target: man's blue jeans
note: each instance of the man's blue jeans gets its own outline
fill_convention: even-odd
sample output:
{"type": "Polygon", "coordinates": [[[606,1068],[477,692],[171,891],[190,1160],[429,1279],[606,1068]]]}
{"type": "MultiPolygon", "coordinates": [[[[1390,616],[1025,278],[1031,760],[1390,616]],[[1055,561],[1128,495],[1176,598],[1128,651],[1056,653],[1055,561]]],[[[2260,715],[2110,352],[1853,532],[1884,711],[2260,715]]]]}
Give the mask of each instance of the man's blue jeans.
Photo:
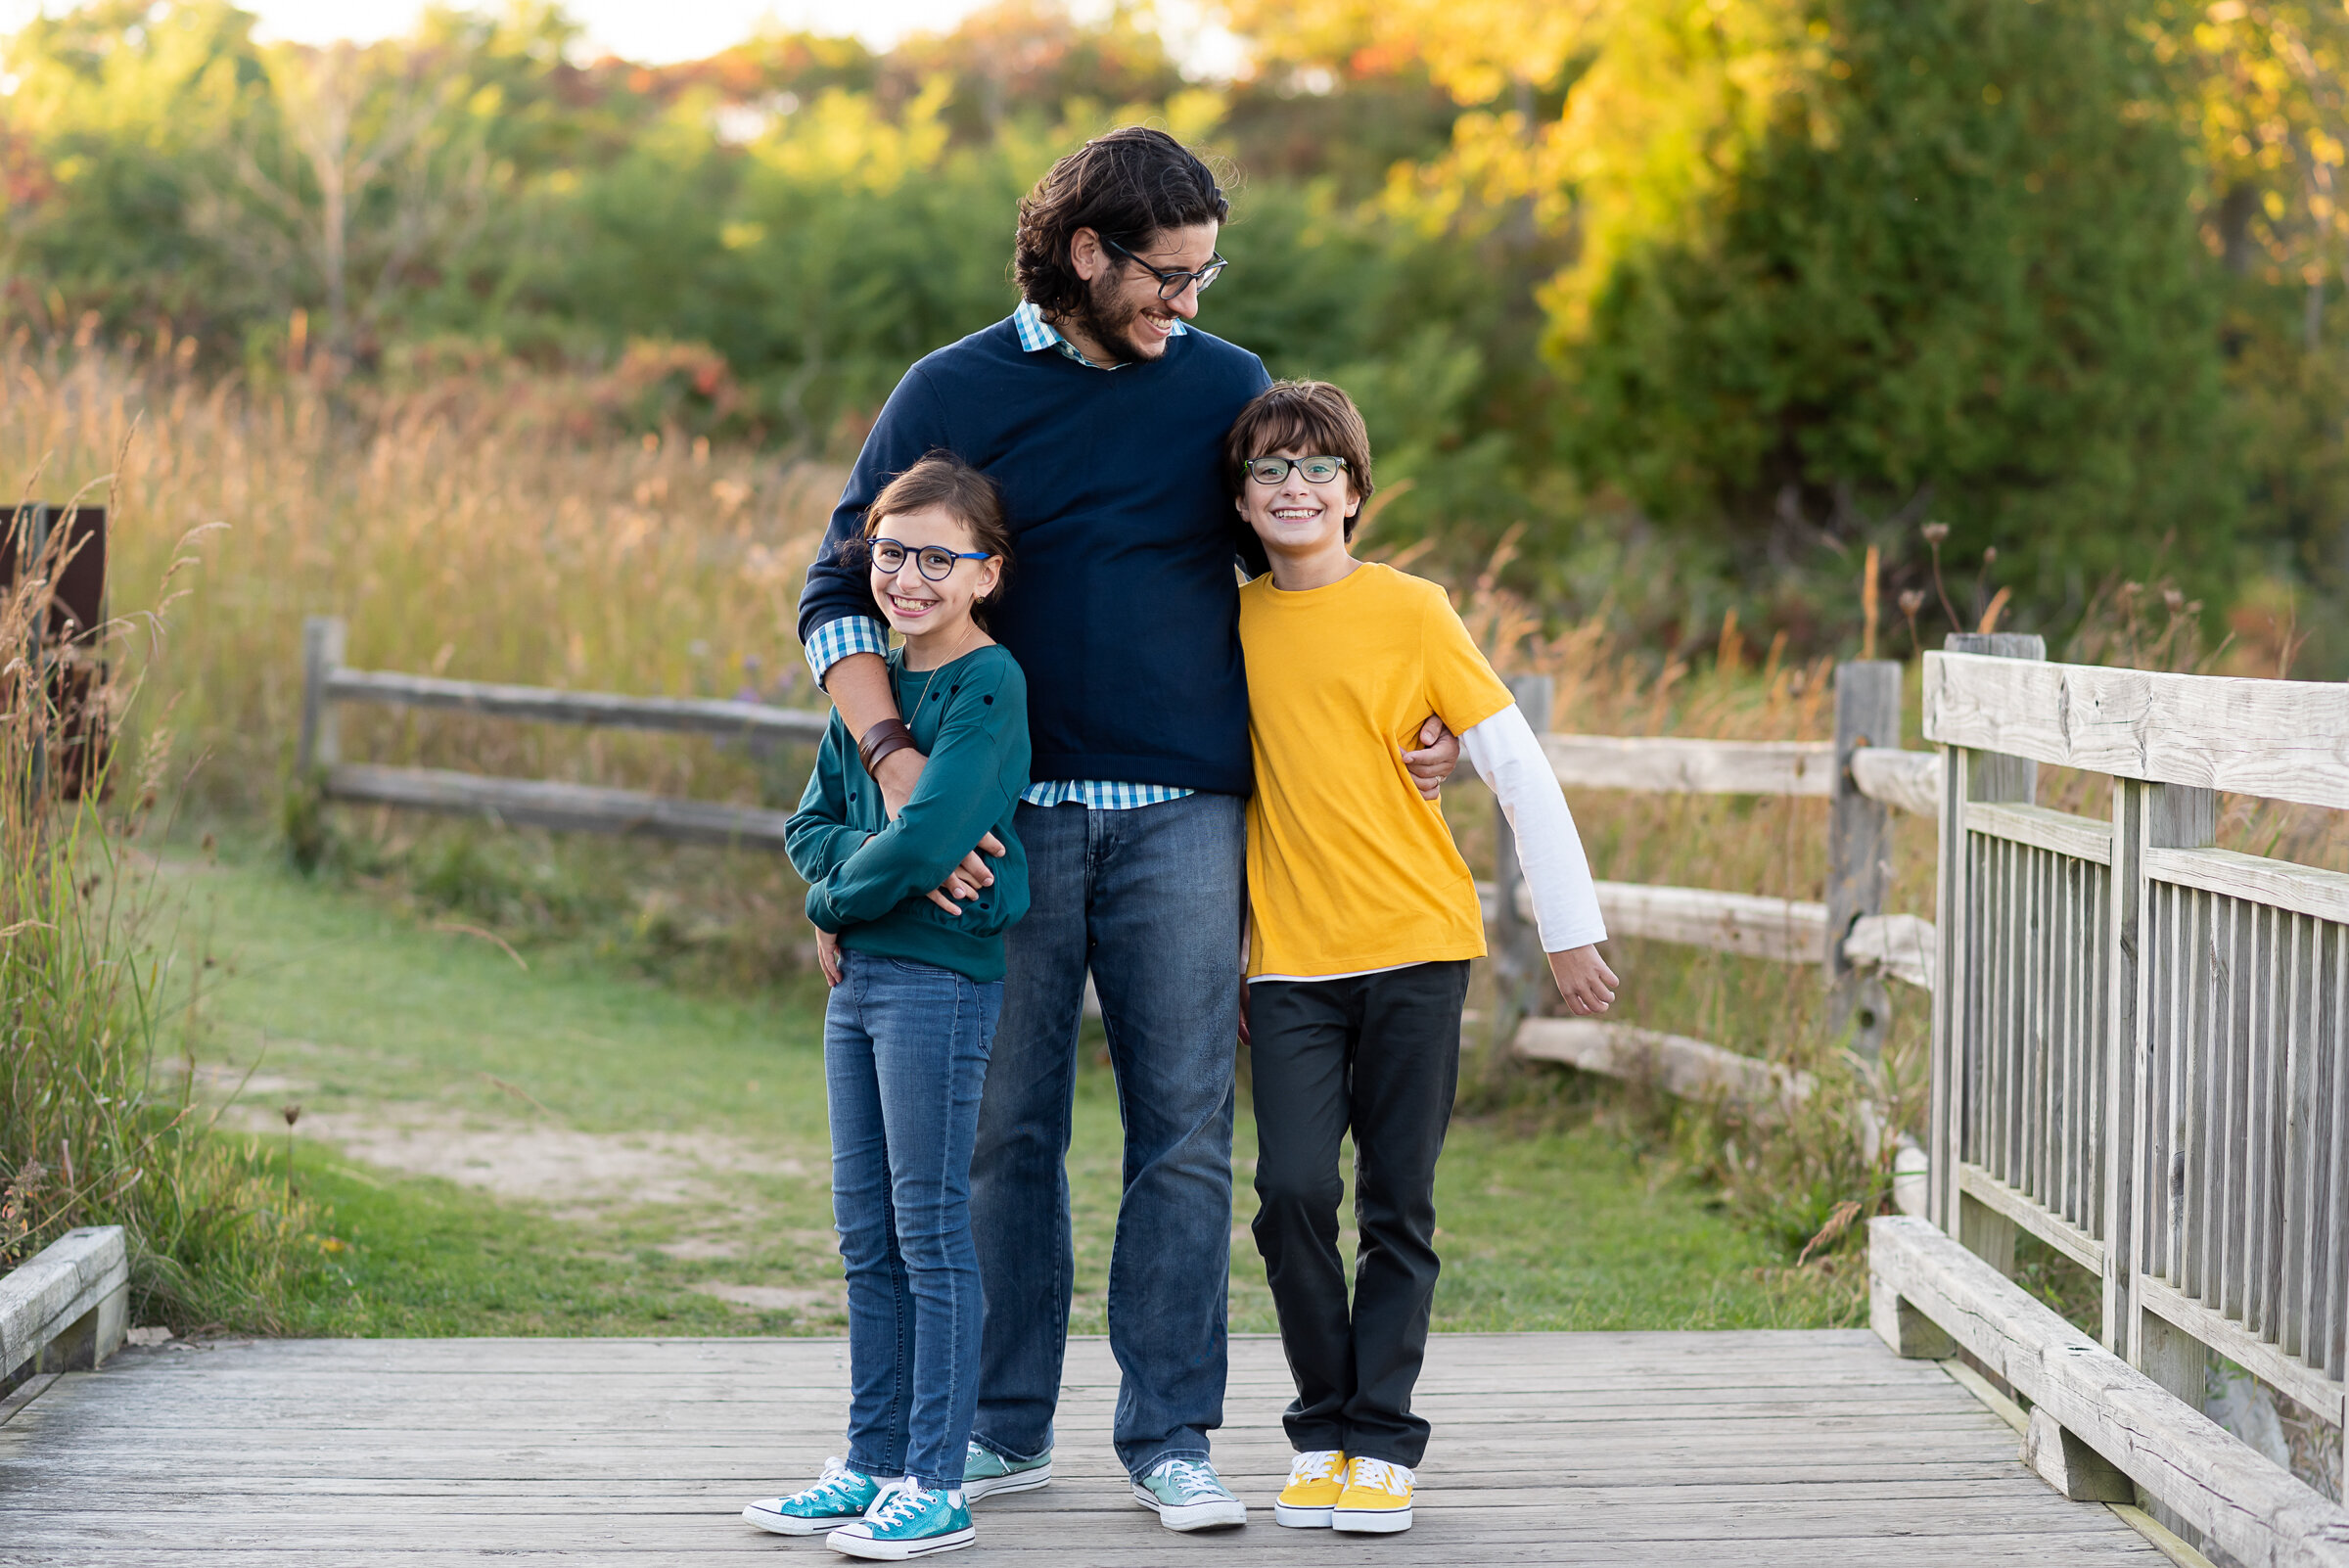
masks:
{"type": "Polygon", "coordinates": [[[1001,982],[982,985],[943,968],[842,949],[843,983],[832,992],[827,1010],[825,1047],[836,1220],[847,1275],[852,1384],[847,1463],[869,1476],[913,1476],[928,1488],[960,1487],[977,1393],[982,1312],[981,1285],[970,1222],[970,1162],[982,1092],[1002,993],[1001,982]]]}
{"type": "Polygon", "coordinates": [[[1051,1449],[1075,1268],[1066,1174],[1084,978],[1089,966],[1102,1007],[1125,1130],[1123,1191],[1107,1288],[1110,1344],[1123,1373],[1113,1435],[1126,1469],[1138,1476],[1169,1455],[1206,1456],[1225,1392],[1234,1072],[1245,842],[1243,800],[1203,794],[1128,809],[1020,806],[1015,825],[1029,860],[1031,910],[1008,934],[1003,1008],[984,1095],[972,1171],[972,1212],[985,1285],[986,1317],[976,1439],[1007,1459],[1031,1459],[1051,1449]]]}

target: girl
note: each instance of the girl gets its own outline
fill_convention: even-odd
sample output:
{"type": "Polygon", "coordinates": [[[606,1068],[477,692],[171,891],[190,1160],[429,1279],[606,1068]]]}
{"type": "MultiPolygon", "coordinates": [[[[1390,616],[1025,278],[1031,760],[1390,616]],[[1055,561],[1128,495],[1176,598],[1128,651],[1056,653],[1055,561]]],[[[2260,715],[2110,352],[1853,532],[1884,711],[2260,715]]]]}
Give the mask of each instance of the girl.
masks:
{"type": "Polygon", "coordinates": [[[975,1401],[983,1303],[967,1205],[978,1108],[1002,992],[1003,933],[1028,907],[1027,869],[1012,818],[1030,767],[1025,680],[1014,659],[986,635],[979,612],[1002,585],[1011,544],[999,496],[988,477],[948,454],[933,451],[883,488],[870,509],[858,546],[869,559],[873,595],[904,641],[887,658],[901,715],[854,741],[836,712],[788,837],[789,857],[810,885],[806,905],[831,993],[825,1029],[836,1219],[847,1274],[852,1390],[846,1460],[832,1459],[810,1489],[748,1505],[744,1519],[774,1534],[817,1535],[848,1556],[894,1560],[968,1546],[975,1538],[961,1485],[975,1401]],[[916,791],[894,821],[871,775],[882,758],[908,746],[927,758],[916,791]],[[1004,850],[988,887],[955,874],[963,856],[990,832],[1004,850]]]}

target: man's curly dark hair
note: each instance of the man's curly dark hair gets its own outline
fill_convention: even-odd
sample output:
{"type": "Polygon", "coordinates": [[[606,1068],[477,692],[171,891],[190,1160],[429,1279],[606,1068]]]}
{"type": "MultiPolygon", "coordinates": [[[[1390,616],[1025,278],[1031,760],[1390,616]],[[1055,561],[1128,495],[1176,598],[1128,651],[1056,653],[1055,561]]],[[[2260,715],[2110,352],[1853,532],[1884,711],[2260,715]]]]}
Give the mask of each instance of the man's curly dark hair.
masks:
{"type": "Polygon", "coordinates": [[[1059,160],[1019,204],[1013,271],[1023,298],[1052,317],[1071,311],[1084,300],[1086,284],[1071,263],[1070,245],[1075,232],[1085,227],[1131,250],[1143,250],[1162,230],[1228,219],[1230,206],[1213,168],[1166,131],[1128,125],[1094,139],[1059,160]]]}

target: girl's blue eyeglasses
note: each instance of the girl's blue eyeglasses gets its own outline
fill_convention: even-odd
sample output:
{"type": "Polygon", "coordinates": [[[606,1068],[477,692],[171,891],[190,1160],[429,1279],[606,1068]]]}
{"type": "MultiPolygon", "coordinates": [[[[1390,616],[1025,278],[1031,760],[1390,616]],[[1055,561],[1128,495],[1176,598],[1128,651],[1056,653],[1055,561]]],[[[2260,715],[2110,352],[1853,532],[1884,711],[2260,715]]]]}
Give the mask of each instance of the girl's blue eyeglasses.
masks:
{"type": "Polygon", "coordinates": [[[875,537],[870,542],[870,554],[873,565],[886,574],[895,574],[901,570],[908,553],[912,554],[922,576],[933,581],[942,581],[949,576],[960,559],[986,560],[990,558],[990,552],[952,552],[942,546],[925,546],[911,552],[900,542],[883,537],[875,537]]]}

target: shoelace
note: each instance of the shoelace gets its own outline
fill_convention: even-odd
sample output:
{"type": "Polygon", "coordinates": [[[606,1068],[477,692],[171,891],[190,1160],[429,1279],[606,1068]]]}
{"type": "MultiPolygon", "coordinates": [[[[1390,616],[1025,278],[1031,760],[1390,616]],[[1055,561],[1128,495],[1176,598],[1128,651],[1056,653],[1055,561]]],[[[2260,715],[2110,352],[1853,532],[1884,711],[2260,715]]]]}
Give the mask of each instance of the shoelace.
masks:
{"type": "Polygon", "coordinates": [[[841,1497],[845,1501],[859,1477],[846,1466],[841,1455],[827,1456],[816,1483],[800,1496],[812,1499],[822,1496],[841,1497]]]}
{"type": "Polygon", "coordinates": [[[1313,1451],[1298,1454],[1293,1461],[1290,1484],[1299,1484],[1330,1480],[1336,1477],[1342,1462],[1342,1453],[1338,1451],[1313,1451]]]}
{"type": "Polygon", "coordinates": [[[919,1515],[930,1497],[936,1496],[915,1485],[906,1484],[889,1496],[887,1500],[869,1516],[875,1527],[886,1527],[919,1515]]]}
{"type": "Polygon", "coordinates": [[[1404,1495],[1412,1485],[1413,1473],[1409,1468],[1374,1458],[1360,1457],[1354,1461],[1356,1467],[1353,1478],[1355,1485],[1396,1496],[1404,1495]]]}
{"type": "Polygon", "coordinates": [[[1177,1458],[1168,1460],[1160,1473],[1174,1484],[1185,1502],[1203,1497],[1220,1497],[1224,1495],[1224,1489],[1212,1467],[1201,1461],[1177,1458]]]}

